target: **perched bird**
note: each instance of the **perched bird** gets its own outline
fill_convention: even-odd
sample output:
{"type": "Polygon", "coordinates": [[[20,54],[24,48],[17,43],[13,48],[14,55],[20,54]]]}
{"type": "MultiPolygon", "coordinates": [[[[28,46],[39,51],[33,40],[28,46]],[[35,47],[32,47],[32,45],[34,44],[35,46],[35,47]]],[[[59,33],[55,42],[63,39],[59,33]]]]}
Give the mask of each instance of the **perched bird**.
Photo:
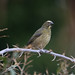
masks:
{"type": "Polygon", "coordinates": [[[26,48],[38,49],[42,49],[46,47],[45,46],[49,43],[51,36],[51,29],[53,22],[49,20],[45,22],[42,26],[42,27],[37,30],[33,35],[28,42],[26,46],[26,48]]]}

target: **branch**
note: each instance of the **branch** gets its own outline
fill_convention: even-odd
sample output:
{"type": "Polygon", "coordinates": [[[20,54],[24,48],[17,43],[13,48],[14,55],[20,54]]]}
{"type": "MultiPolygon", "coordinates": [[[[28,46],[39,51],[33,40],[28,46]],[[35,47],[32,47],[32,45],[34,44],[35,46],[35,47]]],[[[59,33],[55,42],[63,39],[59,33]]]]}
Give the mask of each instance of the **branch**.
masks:
{"type": "Polygon", "coordinates": [[[75,58],[71,57],[73,58],[71,58],[61,54],[55,53],[55,52],[44,49],[39,50],[35,50],[22,48],[7,48],[5,49],[4,49],[0,51],[0,55],[2,55],[2,57],[4,53],[9,52],[17,51],[18,52],[32,52],[41,53],[45,53],[53,55],[54,57],[58,56],[57,57],[63,58],[72,62],[75,63],[75,58]]]}

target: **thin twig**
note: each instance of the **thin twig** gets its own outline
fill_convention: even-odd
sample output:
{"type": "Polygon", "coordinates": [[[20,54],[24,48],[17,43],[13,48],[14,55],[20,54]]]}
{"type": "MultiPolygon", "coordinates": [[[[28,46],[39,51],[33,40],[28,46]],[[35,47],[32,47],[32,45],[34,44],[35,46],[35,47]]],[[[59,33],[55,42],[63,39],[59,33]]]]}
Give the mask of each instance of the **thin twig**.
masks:
{"type": "Polygon", "coordinates": [[[3,28],[5,29],[0,29],[0,33],[1,32],[9,29],[7,28],[3,28]]]}

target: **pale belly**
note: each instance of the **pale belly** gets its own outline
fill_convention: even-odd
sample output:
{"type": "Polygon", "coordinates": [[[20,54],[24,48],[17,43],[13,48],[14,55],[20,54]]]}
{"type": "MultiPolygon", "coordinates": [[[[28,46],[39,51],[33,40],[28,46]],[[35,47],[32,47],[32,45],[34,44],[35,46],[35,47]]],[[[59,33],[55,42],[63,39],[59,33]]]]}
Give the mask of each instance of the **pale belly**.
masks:
{"type": "Polygon", "coordinates": [[[38,48],[36,49],[41,49],[45,48],[45,47],[49,42],[51,37],[49,36],[51,35],[48,35],[44,36],[46,35],[41,35],[40,37],[35,40],[35,42],[33,42],[33,47],[38,48]],[[41,40],[41,38],[42,38],[42,39],[41,40]]]}

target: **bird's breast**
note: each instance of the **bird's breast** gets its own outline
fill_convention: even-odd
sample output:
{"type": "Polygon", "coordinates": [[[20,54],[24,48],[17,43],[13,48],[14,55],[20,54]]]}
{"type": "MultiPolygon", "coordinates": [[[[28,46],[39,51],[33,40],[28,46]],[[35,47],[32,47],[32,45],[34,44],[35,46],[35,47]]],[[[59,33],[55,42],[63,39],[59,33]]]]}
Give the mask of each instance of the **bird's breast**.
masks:
{"type": "Polygon", "coordinates": [[[49,33],[45,32],[33,42],[34,47],[36,47],[40,49],[42,49],[49,43],[51,36],[51,32],[47,32],[49,33]]]}

